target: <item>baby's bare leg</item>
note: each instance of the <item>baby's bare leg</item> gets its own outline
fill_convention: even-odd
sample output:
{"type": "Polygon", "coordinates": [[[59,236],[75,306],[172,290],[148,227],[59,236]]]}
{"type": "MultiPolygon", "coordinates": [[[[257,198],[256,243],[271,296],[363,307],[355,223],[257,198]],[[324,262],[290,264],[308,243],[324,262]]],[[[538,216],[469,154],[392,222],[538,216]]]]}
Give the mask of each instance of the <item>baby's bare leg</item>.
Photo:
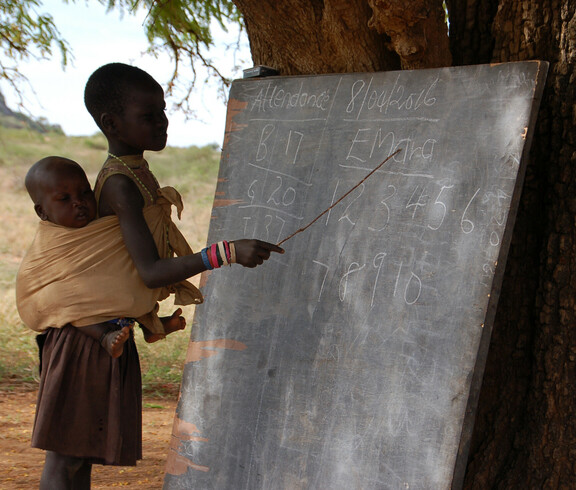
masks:
{"type": "Polygon", "coordinates": [[[121,356],[123,352],[123,348],[130,335],[131,327],[126,326],[118,329],[116,325],[109,323],[101,323],[77,328],[87,335],[98,341],[105,350],[109,353],[111,357],[116,358],[121,356]]]}
{"type": "Polygon", "coordinates": [[[103,336],[100,340],[101,345],[107,350],[111,357],[116,358],[121,356],[123,352],[124,345],[130,336],[131,328],[133,327],[125,326],[117,330],[112,330],[103,336]]]}
{"type": "Polygon", "coordinates": [[[167,335],[174,332],[185,329],[186,325],[186,320],[182,315],[182,308],[177,308],[170,317],[162,317],[161,320],[163,324],[165,332],[167,335]]]}
{"type": "Polygon", "coordinates": [[[185,329],[186,325],[186,319],[180,315],[183,313],[181,308],[177,308],[171,316],[167,317],[161,317],[160,319],[163,325],[164,329],[164,334],[155,334],[151,332],[143,326],[142,327],[143,332],[145,340],[149,343],[153,343],[163,339],[169,334],[173,333],[177,331],[185,329]]]}

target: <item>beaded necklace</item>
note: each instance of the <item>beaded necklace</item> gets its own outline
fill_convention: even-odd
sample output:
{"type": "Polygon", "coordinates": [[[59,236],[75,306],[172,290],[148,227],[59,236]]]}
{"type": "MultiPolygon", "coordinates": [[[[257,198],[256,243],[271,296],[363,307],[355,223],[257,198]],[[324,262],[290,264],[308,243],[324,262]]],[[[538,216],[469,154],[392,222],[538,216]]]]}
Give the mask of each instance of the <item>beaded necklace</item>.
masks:
{"type": "MultiPolygon", "coordinates": [[[[139,185],[146,191],[150,198],[150,202],[153,204],[155,202],[151,192],[145,184],[141,180],[136,174],[129,166],[126,162],[125,162],[119,157],[109,152],[108,155],[118,161],[125,166],[132,175],[139,185]]],[[[167,257],[171,256],[173,249],[170,243],[169,237],[168,226],[166,223],[164,226],[164,238],[169,251],[167,257]]],[[[158,186],[159,187],[158,181],[152,173],[152,177],[158,186]]]]}
{"type": "Polygon", "coordinates": [[[119,157],[109,152],[108,155],[113,158],[115,159],[125,166],[132,175],[137,182],[146,192],[149,195],[151,204],[152,203],[154,203],[154,199],[152,194],[150,190],[148,188],[140,179],[132,169],[119,157]]]}

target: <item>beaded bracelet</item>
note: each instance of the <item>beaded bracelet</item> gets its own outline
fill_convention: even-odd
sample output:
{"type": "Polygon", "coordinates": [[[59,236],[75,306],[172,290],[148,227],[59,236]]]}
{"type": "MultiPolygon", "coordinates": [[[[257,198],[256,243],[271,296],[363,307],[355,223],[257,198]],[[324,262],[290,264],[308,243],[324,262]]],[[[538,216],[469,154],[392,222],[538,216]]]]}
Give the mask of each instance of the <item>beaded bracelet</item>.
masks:
{"type": "Polygon", "coordinates": [[[213,244],[209,247],[208,252],[208,254],[211,264],[214,268],[218,268],[220,267],[222,263],[217,254],[217,244],[213,244]]]}
{"type": "Polygon", "coordinates": [[[223,266],[230,265],[228,260],[228,256],[226,253],[226,249],[224,240],[220,242],[218,242],[218,251],[219,255],[222,260],[222,264],[223,266]]]}
{"type": "Polygon", "coordinates": [[[201,255],[204,265],[205,266],[207,270],[212,270],[213,268],[209,260],[207,253],[207,249],[205,248],[201,250],[201,255]]]}
{"type": "Polygon", "coordinates": [[[226,241],[224,241],[223,244],[224,244],[225,252],[229,265],[233,264],[232,263],[230,248],[230,243],[226,241]]]}
{"type": "Polygon", "coordinates": [[[201,255],[204,265],[208,271],[217,268],[219,268],[224,265],[230,265],[236,261],[235,248],[233,242],[222,241],[213,244],[201,250],[201,255]]]}

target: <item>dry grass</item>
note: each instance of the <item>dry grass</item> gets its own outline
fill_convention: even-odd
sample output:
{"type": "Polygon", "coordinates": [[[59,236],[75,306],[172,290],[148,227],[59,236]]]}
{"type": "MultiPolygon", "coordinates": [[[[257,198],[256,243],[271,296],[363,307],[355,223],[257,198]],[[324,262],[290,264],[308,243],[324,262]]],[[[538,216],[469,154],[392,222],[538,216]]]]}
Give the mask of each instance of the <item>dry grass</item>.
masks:
{"type": "MultiPolygon", "coordinates": [[[[86,169],[92,183],[106,155],[105,139],[100,135],[89,137],[68,137],[57,134],[42,135],[24,130],[14,130],[0,127],[0,205],[3,226],[0,235],[0,323],[4,329],[0,338],[0,383],[4,389],[34,386],[37,380],[37,351],[34,334],[22,324],[17,313],[14,297],[14,281],[19,264],[35,233],[37,218],[23,184],[23,180],[27,170],[32,163],[47,155],[62,155],[77,161],[86,169]]],[[[181,192],[186,206],[179,227],[195,250],[205,245],[219,162],[219,152],[211,147],[200,148],[186,148],[168,148],[159,154],[148,154],[147,158],[161,185],[172,185],[181,192]]],[[[177,390],[190,331],[188,327],[186,333],[173,335],[168,340],[149,345],[144,343],[139,333],[137,340],[140,352],[145,389],[159,395],[177,390]]],[[[172,312],[172,304],[162,304],[161,312],[167,314],[172,312]]],[[[189,307],[184,310],[190,325],[192,322],[193,308],[189,307]]]]}

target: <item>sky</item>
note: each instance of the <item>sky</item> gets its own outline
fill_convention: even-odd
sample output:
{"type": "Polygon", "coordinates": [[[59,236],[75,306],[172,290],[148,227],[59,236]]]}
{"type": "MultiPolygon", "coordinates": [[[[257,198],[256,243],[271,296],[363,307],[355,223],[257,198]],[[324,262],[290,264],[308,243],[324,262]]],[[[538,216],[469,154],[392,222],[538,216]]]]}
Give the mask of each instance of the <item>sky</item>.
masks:
{"type": "MultiPolygon", "coordinates": [[[[31,60],[19,64],[19,69],[29,80],[33,90],[25,86],[25,107],[35,117],[44,117],[52,124],[59,124],[68,136],[93,135],[98,129],[86,110],[83,101],[83,92],[86,81],[92,72],[101,65],[111,62],[122,62],[135,65],[147,71],[164,87],[172,75],[172,62],[168,53],[157,59],[143,53],[149,45],[144,33],[143,21],[147,12],[142,11],[133,16],[116,10],[107,12],[105,7],[95,0],[80,0],[76,3],[65,4],[63,0],[42,0],[42,6],[37,8],[37,13],[50,13],[61,35],[70,45],[73,58],[63,70],[60,52],[54,48],[52,60],[31,60]]],[[[226,103],[219,94],[215,82],[205,82],[206,73],[198,77],[197,86],[192,96],[196,115],[195,120],[187,120],[183,113],[172,110],[176,99],[166,98],[169,121],[168,146],[201,146],[214,143],[220,145],[223,139],[226,109],[226,103]]],[[[245,37],[242,49],[238,54],[224,50],[225,44],[233,41],[237,35],[234,31],[234,26],[230,26],[228,34],[220,31],[218,45],[209,55],[220,61],[216,65],[225,75],[234,78],[241,78],[242,70],[253,66],[245,37]]],[[[0,82],[0,88],[10,109],[18,111],[18,98],[5,82],[0,82]]]]}

